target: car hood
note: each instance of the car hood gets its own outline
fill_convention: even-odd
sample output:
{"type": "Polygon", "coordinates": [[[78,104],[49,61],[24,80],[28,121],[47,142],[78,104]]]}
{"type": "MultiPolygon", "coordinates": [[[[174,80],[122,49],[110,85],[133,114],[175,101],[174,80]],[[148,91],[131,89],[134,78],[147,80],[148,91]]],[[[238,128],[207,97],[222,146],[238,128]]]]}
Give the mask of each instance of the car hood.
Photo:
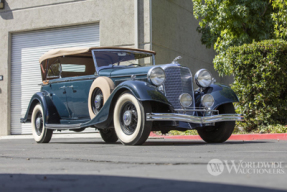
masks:
{"type": "MultiPolygon", "coordinates": [[[[148,66],[144,67],[119,67],[109,68],[103,69],[99,71],[99,75],[102,76],[114,77],[121,76],[140,75],[146,75],[151,68],[155,67],[155,66],[148,66]]],[[[160,65],[156,65],[156,66],[157,67],[161,67],[163,68],[172,65],[176,65],[181,66],[178,64],[164,64],[160,65]]]]}

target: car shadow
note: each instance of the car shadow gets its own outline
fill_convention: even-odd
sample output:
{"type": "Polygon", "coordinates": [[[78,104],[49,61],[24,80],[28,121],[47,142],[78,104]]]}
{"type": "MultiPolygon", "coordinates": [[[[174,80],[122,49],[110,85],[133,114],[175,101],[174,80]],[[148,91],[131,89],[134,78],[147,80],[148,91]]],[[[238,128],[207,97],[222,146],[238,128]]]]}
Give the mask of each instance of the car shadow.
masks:
{"type": "Polygon", "coordinates": [[[171,145],[176,146],[176,145],[180,146],[187,145],[237,145],[257,143],[267,143],[263,141],[230,141],[229,141],[222,143],[207,143],[203,141],[174,141],[176,140],[170,141],[165,140],[163,141],[158,141],[154,142],[152,141],[148,141],[142,145],[148,145],[152,146],[159,145],[171,145]]]}
{"type": "Polygon", "coordinates": [[[180,192],[187,191],[204,191],[209,192],[213,191],[230,192],[247,192],[251,191],[266,192],[280,192],[284,190],[278,190],[261,187],[244,186],[244,185],[203,182],[174,180],[168,179],[155,179],[139,177],[114,176],[98,175],[56,174],[0,174],[0,191],[11,192],[19,191],[23,192],[28,191],[35,191],[39,192],[44,191],[57,191],[66,192],[83,191],[88,192],[90,191],[95,192],[108,191],[106,192],[118,191],[116,192],[125,191],[139,191],[143,192],[148,191],[148,192],[155,191],[159,192],[180,191],[180,192]]]}
{"type": "MultiPolygon", "coordinates": [[[[237,145],[250,144],[267,143],[267,141],[244,141],[228,141],[224,143],[206,143],[203,141],[195,141],[177,140],[178,141],[172,140],[165,140],[162,139],[154,141],[149,140],[144,143],[143,146],[162,146],[166,145],[175,146],[188,146],[207,145],[237,145]]],[[[111,143],[106,143],[103,141],[99,141],[91,142],[89,141],[85,142],[81,141],[78,141],[75,139],[74,138],[72,142],[70,138],[68,141],[61,140],[63,141],[59,141],[59,139],[57,139],[58,141],[53,140],[49,143],[54,144],[88,144],[115,145],[122,145],[122,143],[121,142],[111,143]]]]}

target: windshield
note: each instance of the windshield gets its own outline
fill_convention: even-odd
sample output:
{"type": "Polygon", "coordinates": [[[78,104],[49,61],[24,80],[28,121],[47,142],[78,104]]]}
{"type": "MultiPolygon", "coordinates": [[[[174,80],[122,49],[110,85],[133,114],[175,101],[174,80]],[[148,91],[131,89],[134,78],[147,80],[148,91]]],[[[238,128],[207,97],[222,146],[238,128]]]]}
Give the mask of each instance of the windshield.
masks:
{"type": "Polygon", "coordinates": [[[96,61],[97,67],[100,68],[112,67],[125,66],[135,66],[133,67],[152,65],[153,63],[153,54],[149,53],[139,52],[121,50],[117,51],[99,51],[95,50],[93,51],[96,61]]]}

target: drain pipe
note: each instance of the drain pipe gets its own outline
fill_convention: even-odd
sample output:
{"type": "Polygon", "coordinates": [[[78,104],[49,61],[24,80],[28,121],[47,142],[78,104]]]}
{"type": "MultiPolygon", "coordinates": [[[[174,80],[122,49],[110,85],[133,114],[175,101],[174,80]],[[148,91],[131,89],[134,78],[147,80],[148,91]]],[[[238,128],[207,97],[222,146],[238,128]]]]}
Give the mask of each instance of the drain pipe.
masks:
{"type": "Polygon", "coordinates": [[[152,0],[150,0],[149,3],[150,7],[149,5],[149,9],[150,15],[149,13],[150,21],[150,50],[152,50],[152,0]]]}
{"type": "Polygon", "coordinates": [[[137,50],[139,47],[139,27],[138,22],[139,18],[138,13],[138,0],[134,0],[134,23],[135,27],[134,25],[135,32],[134,30],[135,34],[135,46],[134,46],[137,50]]]}

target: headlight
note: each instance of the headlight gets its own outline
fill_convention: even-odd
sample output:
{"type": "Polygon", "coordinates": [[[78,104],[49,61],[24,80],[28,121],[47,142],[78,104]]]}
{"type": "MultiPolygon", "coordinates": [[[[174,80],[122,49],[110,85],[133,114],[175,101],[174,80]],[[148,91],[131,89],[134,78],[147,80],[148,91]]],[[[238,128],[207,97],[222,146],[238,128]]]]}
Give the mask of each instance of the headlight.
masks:
{"type": "Polygon", "coordinates": [[[207,108],[211,108],[214,104],[214,100],[213,96],[209,94],[206,94],[202,96],[201,101],[202,105],[207,108]]]}
{"type": "Polygon", "coordinates": [[[148,80],[153,84],[157,86],[158,86],[163,84],[165,80],[165,74],[164,70],[160,67],[157,67],[150,69],[147,75],[148,80]]]}
{"type": "Polygon", "coordinates": [[[191,106],[191,105],[193,101],[192,100],[192,96],[191,95],[187,93],[182,93],[184,94],[181,94],[179,98],[180,102],[181,105],[186,108],[190,106],[191,106]]]}
{"type": "Polygon", "coordinates": [[[212,81],[212,75],[205,69],[200,69],[195,75],[195,80],[196,84],[200,87],[209,87],[211,85],[212,81]]]}

